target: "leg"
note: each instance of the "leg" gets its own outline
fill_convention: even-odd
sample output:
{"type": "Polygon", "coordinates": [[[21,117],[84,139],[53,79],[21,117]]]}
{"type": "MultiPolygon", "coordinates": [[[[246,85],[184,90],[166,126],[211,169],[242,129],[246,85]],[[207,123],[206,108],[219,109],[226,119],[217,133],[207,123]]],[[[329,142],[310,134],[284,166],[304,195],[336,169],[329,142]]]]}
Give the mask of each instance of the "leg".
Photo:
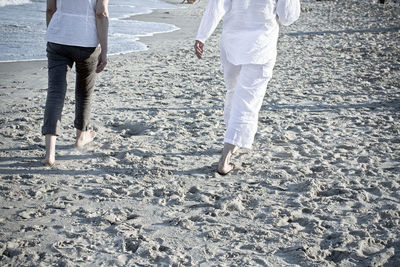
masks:
{"type": "Polygon", "coordinates": [[[231,113],[224,141],[237,146],[247,148],[251,148],[257,130],[258,114],[262,104],[268,82],[272,75],[272,71],[275,61],[276,60],[271,60],[268,64],[262,65],[249,64],[242,67],[232,100],[232,106],[231,113]]]}
{"type": "Polygon", "coordinates": [[[79,54],[80,58],[76,61],[76,86],[75,95],[76,101],[74,126],[77,130],[77,135],[75,146],[79,148],[94,140],[95,132],[89,129],[89,123],[90,117],[92,96],[94,89],[96,74],[95,72],[99,50],[94,48],[80,48],[79,54]]]}
{"type": "MultiPolygon", "coordinates": [[[[234,65],[230,63],[227,59],[226,54],[224,49],[221,49],[221,61],[223,69],[224,75],[224,80],[226,88],[226,91],[224,107],[224,121],[227,127],[228,127],[230,116],[231,116],[232,102],[238,77],[240,73],[241,69],[241,65],[234,65]]],[[[219,174],[224,175],[230,172],[234,169],[234,165],[230,163],[230,159],[232,155],[237,151],[238,147],[234,145],[228,143],[224,143],[224,147],[219,162],[217,170],[219,174]]]]}
{"type": "MultiPolygon", "coordinates": [[[[226,90],[224,106],[224,121],[227,128],[229,121],[232,107],[232,100],[237,82],[238,77],[241,69],[241,65],[234,65],[229,62],[227,58],[225,50],[221,47],[221,62],[223,70],[224,75],[224,79],[226,90]]],[[[230,162],[231,155],[237,151],[238,147],[230,144],[229,143],[225,143],[219,162],[217,170],[219,174],[224,175],[228,173],[234,169],[234,166],[230,162]]]]}
{"type": "Polygon", "coordinates": [[[55,44],[48,43],[47,47],[48,65],[48,86],[47,97],[44,115],[44,121],[41,134],[46,135],[46,155],[43,163],[47,165],[53,165],[55,161],[55,149],[56,137],[59,133],[62,112],[67,86],[67,74],[73,63],[71,59],[62,52],[63,46],[55,44]]]}
{"type": "Polygon", "coordinates": [[[224,121],[226,126],[228,125],[232,106],[232,100],[234,93],[235,88],[237,83],[237,79],[239,75],[241,69],[241,65],[234,65],[230,63],[227,59],[224,49],[221,49],[221,61],[223,68],[224,75],[224,79],[226,90],[225,100],[224,107],[224,121]]]}
{"type": "Polygon", "coordinates": [[[43,165],[48,166],[53,166],[55,163],[55,151],[56,139],[56,135],[46,134],[45,137],[46,154],[44,160],[42,160],[43,165]]]}

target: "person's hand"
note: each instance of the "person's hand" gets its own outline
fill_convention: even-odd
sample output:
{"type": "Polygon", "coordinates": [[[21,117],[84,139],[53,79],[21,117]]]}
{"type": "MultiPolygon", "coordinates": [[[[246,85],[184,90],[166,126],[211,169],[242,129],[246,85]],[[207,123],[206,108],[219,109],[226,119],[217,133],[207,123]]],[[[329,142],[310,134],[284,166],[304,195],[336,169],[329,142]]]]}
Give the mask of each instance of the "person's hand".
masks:
{"type": "Polygon", "coordinates": [[[99,73],[104,70],[104,69],[107,64],[107,54],[105,53],[100,53],[99,58],[98,56],[98,61],[96,69],[96,73],[99,73]]]}
{"type": "Polygon", "coordinates": [[[195,49],[195,53],[198,58],[201,59],[202,57],[204,44],[200,41],[196,40],[194,47],[195,49]]]}

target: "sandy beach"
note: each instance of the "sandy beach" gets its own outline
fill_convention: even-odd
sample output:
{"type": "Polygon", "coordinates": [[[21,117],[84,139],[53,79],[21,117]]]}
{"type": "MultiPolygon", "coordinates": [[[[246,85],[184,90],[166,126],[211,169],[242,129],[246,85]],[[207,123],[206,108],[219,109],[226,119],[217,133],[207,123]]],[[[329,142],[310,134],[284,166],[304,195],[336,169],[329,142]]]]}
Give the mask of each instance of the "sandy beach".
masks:
{"type": "Polygon", "coordinates": [[[181,0],[169,0],[183,8],[155,11],[151,14],[136,16],[130,19],[175,24],[180,30],[140,39],[149,47],[148,51],[111,56],[106,70],[98,76],[92,112],[92,125],[97,134],[96,141],[83,150],[74,149],[74,70],[69,77],[69,87],[63,113],[63,132],[57,142],[56,165],[51,168],[39,164],[45,153],[41,131],[47,86],[47,61],[0,63],[0,266],[400,266],[400,7],[355,1],[303,0],[300,20],[288,27],[281,27],[277,60],[260,115],[258,132],[252,150],[239,150],[233,159],[239,170],[223,177],[215,172],[222,146],[225,127],[223,121],[224,82],[219,64],[219,43],[221,24],[205,46],[205,57],[198,61],[193,52],[194,40],[206,0],[193,5],[179,4],[181,0]]]}

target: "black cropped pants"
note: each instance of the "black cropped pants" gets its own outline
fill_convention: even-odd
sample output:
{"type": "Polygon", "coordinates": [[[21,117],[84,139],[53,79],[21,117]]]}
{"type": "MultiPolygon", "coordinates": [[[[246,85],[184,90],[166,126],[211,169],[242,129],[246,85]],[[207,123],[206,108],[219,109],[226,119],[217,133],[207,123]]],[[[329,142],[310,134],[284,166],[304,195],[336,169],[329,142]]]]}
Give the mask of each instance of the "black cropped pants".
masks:
{"type": "Polygon", "coordinates": [[[76,73],[75,96],[75,114],[74,127],[79,130],[84,131],[88,131],[91,108],[91,102],[95,84],[96,74],[95,70],[98,62],[99,48],[93,47],[82,47],[57,44],[48,42],[47,45],[48,69],[48,86],[47,97],[44,115],[44,120],[42,130],[42,135],[50,134],[59,135],[61,126],[61,118],[67,87],[67,76],[69,71],[75,62],[76,73]]]}

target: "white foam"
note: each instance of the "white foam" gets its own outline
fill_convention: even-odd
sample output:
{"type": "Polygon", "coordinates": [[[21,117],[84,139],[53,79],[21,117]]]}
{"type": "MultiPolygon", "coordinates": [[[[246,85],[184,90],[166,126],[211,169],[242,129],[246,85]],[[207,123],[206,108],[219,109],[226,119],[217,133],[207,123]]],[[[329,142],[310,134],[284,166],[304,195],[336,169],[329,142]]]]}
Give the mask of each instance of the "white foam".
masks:
{"type": "Polygon", "coordinates": [[[12,5],[21,5],[31,3],[31,1],[29,0],[0,0],[0,7],[2,7],[12,5]]]}

